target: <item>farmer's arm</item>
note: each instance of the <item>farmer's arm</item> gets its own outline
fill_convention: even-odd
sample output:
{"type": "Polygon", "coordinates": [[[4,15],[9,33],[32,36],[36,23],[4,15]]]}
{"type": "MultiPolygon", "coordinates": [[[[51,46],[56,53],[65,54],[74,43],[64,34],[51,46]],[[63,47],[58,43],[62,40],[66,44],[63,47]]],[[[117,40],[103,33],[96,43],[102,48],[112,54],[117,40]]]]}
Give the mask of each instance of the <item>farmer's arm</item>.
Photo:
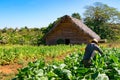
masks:
{"type": "Polygon", "coordinates": [[[100,49],[98,45],[95,45],[95,50],[97,50],[102,56],[103,53],[101,49],[100,49]]]}

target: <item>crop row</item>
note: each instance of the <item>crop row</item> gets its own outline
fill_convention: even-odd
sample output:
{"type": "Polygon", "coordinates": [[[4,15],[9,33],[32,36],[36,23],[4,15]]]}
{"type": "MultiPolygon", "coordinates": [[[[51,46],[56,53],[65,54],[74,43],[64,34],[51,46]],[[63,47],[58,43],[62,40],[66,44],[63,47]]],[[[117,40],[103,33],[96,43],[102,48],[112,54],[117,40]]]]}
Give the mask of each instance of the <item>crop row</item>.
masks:
{"type": "Polygon", "coordinates": [[[26,60],[33,60],[38,59],[44,57],[51,57],[53,58],[60,55],[67,54],[70,52],[73,52],[79,49],[81,46],[77,45],[72,46],[74,45],[69,46],[71,45],[64,45],[48,46],[30,46],[26,45],[26,46],[15,45],[15,46],[13,45],[11,46],[0,46],[0,65],[8,64],[18,62],[16,63],[20,63],[22,61],[24,62],[26,60]]]}

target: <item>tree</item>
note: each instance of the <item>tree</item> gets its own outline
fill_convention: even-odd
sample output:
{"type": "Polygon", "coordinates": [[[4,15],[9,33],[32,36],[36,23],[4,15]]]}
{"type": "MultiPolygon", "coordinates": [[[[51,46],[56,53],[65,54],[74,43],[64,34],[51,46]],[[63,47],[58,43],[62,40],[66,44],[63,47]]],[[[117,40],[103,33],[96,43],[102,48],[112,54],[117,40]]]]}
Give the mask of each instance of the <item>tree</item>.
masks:
{"type": "Polygon", "coordinates": [[[73,13],[72,16],[73,17],[77,19],[81,20],[81,17],[79,13],[73,13]]]}
{"type": "Polygon", "coordinates": [[[97,2],[92,6],[86,6],[86,10],[84,14],[85,18],[84,19],[84,23],[88,26],[94,31],[102,37],[100,38],[112,38],[114,36],[114,32],[113,35],[109,34],[110,33],[107,33],[112,31],[113,32],[109,24],[118,23],[120,22],[120,12],[116,10],[118,9],[111,7],[108,6],[108,5],[100,3],[101,2],[97,2]],[[103,35],[103,31],[107,32],[105,33],[103,35]]]}

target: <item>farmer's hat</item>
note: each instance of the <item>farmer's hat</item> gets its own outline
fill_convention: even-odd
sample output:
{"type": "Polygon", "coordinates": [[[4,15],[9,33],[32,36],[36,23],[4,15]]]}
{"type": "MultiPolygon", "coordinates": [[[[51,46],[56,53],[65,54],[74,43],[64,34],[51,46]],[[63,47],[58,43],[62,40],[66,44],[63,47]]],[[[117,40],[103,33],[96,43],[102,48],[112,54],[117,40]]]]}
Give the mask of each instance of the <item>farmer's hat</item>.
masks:
{"type": "Polygon", "coordinates": [[[98,40],[97,39],[93,39],[91,42],[98,44],[98,40]]]}

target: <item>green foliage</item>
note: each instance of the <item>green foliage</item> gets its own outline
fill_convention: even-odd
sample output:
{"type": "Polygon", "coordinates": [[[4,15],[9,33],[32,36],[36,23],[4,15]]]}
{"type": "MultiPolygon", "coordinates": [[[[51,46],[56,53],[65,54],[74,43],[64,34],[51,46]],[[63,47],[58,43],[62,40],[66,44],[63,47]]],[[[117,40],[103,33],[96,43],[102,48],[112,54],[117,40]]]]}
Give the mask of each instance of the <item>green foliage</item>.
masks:
{"type": "Polygon", "coordinates": [[[44,45],[37,46],[33,46],[27,45],[29,46],[25,45],[27,46],[23,45],[25,46],[15,45],[12,45],[8,46],[0,46],[0,65],[3,65],[13,63],[17,63],[15,62],[19,63],[23,62],[27,60],[31,60],[29,61],[36,59],[42,58],[42,57],[46,58],[47,57],[54,58],[60,55],[67,54],[69,54],[69,52],[74,52],[74,51],[79,49],[80,46],[78,45],[71,46],[69,45],[64,45],[48,46],[42,46],[44,45]]]}
{"type": "Polygon", "coordinates": [[[63,63],[49,64],[45,64],[44,60],[39,60],[35,62],[31,63],[28,64],[28,67],[21,69],[14,79],[17,80],[35,79],[39,80],[37,79],[45,78],[47,80],[115,80],[113,79],[119,80],[120,78],[120,65],[119,60],[120,62],[120,56],[119,52],[120,50],[115,48],[111,49],[107,48],[105,49],[103,48],[104,55],[101,56],[97,55],[96,54],[96,58],[93,60],[92,61],[93,65],[89,68],[85,68],[81,62],[82,57],[83,55],[83,51],[79,50],[78,51],[71,54],[65,58],[63,63]]]}
{"type": "Polygon", "coordinates": [[[44,35],[42,31],[40,30],[42,29],[36,28],[27,28],[26,26],[20,29],[15,28],[17,29],[8,28],[5,28],[1,30],[0,31],[0,43],[3,44],[15,44],[26,45],[24,44],[31,45],[38,45],[43,44],[41,40],[41,39],[43,36],[44,35]]]}
{"type": "Polygon", "coordinates": [[[98,32],[96,33],[100,35],[102,39],[106,39],[106,38],[110,40],[116,40],[118,38],[114,35],[116,35],[113,29],[107,24],[103,24],[102,26],[101,24],[99,28],[98,26],[99,29],[94,30],[98,32]]]}
{"type": "Polygon", "coordinates": [[[113,36],[115,37],[114,41],[118,40],[119,42],[120,39],[120,35],[119,37],[120,33],[120,24],[111,24],[111,28],[113,29],[115,35],[113,36]]]}
{"type": "Polygon", "coordinates": [[[72,16],[73,17],[77,19],[81,20],[81,17],[79,13],[73,13],[72,16]]]}
{"type": "Polygon", "coordinates": [[[115,31],[113,31],[113,30],[109,24],[118,23],[120,22],[120,15],[119,11],[116,10],[118,9],[111,7],[108,6],[108,5],[97,2],[97,3],[94,4],[94,6],[88,6],[87,5],[86,10],[84,14],[85,17],[84,22],[87,26],[88,26],[94,31],[98,34],[99,34],[101,38],[113,39],[116,37],[113,38],[113,36],[115,36],[115,31]],[[104,31],[104,35],[103,33],[104,31]],[[111,33],[109,33],[110,31],[111,33]],[[112,35],[110,34],[112,33],[112,35]]]}
{"type": "Polygon", "coordinates": [[[59,39],[55,42],[57,42],[57,44],[64,44],[65,43],[63,39],[59,39]]]}

